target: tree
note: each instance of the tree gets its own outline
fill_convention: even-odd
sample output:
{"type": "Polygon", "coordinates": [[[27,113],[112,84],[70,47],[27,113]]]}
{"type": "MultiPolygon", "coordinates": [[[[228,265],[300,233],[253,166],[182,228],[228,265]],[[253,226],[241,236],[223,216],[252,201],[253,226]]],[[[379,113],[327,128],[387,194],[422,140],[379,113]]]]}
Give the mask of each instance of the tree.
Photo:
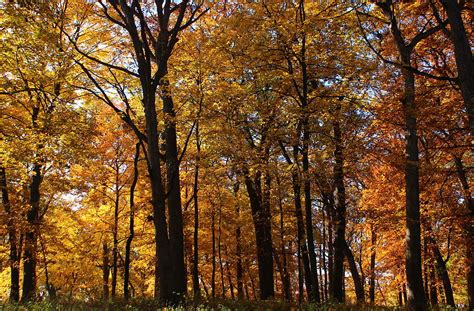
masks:
{"type": "MultiPolygon", "coordinates": [[[[184,253],[183,226],[180,191],[179,166],[175,113],[168,72],[168,62],[179,35],[184,30],[195,22],[206,11],[202,9],[203,4],[192,5],[189,1],[157,3],[151,4],[138,1],[113,1],[108,4],[99,1],[100,11],[119,34],[121,29],[126,32],[126,37],[131,44],[131,53],[137,61],[137,72],[100,59],[81,50],[80,43],[74,41],[78,54],[97,64],[113,70],[119,71],[139,80],[145,117],[146,135],[141,131],[129,115],[130,107],[124,113],[107,94],[89,69],[82,62],[80,65],[97,90],[96,94],[115,110],[134,131],[139,139],[146,143],[147,162],[152,191],[153,216],[156,234],[156,255],[158,262],[158,270],[155,275],[156,283],[155,289],[162,301],[174,303],[182,299],[186,292],[186,275],[184,263],[184,253]],[[163,104],[163,111],[165,146],[164,162],[166,163],[166,186],[161,173],[161,152],[159,142],[158,116],[156,110],[156,95],[158,88],[163,104]],[[152,21],[156,18],[157,22],[152,21]]],[[[70,36],[72,41],[77,39],[70,36]]]]}

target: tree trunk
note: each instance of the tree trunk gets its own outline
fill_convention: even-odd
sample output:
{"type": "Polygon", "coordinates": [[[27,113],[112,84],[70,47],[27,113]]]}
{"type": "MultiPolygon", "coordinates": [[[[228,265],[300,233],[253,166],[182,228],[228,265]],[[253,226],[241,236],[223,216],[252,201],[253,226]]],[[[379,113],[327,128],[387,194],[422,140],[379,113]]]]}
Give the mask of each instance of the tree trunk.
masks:
{"type": "Polygon", "coordinates": [[[115,299],[116,295],[117,280],[118,268],[118,220],[119,216],[120,194],[120,186],[119,173],[120,175],[119,168],[118,159],[116,159],[115,164],[115,176],[116,174],[115,183],[115,189],[114,212],[113,235],[112,264],[112,282],[111,295],[112,299],[115,299]]]}
{"type": "Polygon", "coordinates": [[[328,198],[326,207],[326,211],[328,220],[328,266],[329,290],[328,295],[330,299],[333,299],[332,289],[334,285],[333,286],[334,278],[334,240],[333,236],[334,236],[333,232],[335,216],[335,206],[333,193],[332,192],[328,194],[328,198]]]}
{"type": "Polygon", "coordinates": [[[6,169],[4,167],[0,167],[0,184],[2,196],[2,202],[4,209],[5,213],[8,218],[7,223],[7,227],[9,247],[9,254],[10,276],[10,291],[9,300],[12,302],[18,302],[20,290],[19,291],[20,273],[20,254],[18,248],[17,233],[15,227],[14,219],[14,215],[12,214],[7,185],[6,169]]]}
{"type": "MultiPolygon", "coordinates": [[[[405,129],[406,133],[405,138],[406,147],[405,172],[406,218],[406,260],[407,304],[408,310],[427,310],[426,299],[424,292],[422,274],[421,245],[420,211],[419,188],[419,156],[417,132],[417,117],[415,99],[415,77],[413,72],[406,68],[402,68],[401,72],[404,84],[404,93],[401,100],[403,107],[405,122],[405,129]]],[[[387,18],[390,22],[391,32],[397,48],[399,56],[403,65],[411,67],[411,58],[413,46],[407,45],[400,30],[390,3],[378,3],[387,18]]]]}
{"type": "Polygon", "coordinates": [[[142,82],[143,94],[143,101],[145,112],[145,116],[147,136],[147,141],[148,171],[151,185],[153,212],[153,218],[155,230],[155,254],[157,262],[155,272],[155,295],[159,295],[160,300],[165,303],[175,300],[172,283],[173,283],[172,258],[170,248],[170,240],[168,234],[165,207],[165,199],[166,193],[163,185],[161,169],[160,150],[158,142],[159,138],[157,127],[157,119],[154,90],[145,85],[150,81],[142,82]]]}
{"type": "Polygon", "coordinates": [[[429,276],[429,281],[430,302],[432,306],[437,306],[438,304],[437,286],[437,282],[435,274],[435,270],[433,262],[433,258],[429,258],[428,262],[429,276]]]}
{"type": "Polygon", "coordinates": [[[107,242],[103,242],[103,253],[102,257],[103,263],[102,261],[103,281],[103,299],[104,301],[108,301],[109,297],[109,276],[110,272],[109,259],[109,252],[107,242]]]}
{"type": "Polygon", "coordinates": [[[126,242],[125,256],[124,269],[124,298],[127,302],[130,298],[129,284],[130,274],[130,261],[131,245],[134,238],[134,226],[135,212],[134,195],[136,186],[138,179],[138,163],[140,151],[140,143],[137,143],[134,157],[133,176],[132,182],[130,188],[130,198],[129,231],[129,235],[126,242]]]}
{"type": "Polygon", "coordinates": [[[226,291],[224,277],[224,270],[222,257],[222,253],[221,249],[222,249],[221,243],[222,227],[222,207],[223,206],[219,205],[219,210],[218,231],[218,242],[217,247],[219,263],[221,282],[222,298],[224,298],[225,300],[226,295],[226,291]]]}
{"type": "Polygon", "coordinates": [[[329,294],[328,287],[329,289],[328,272],[328,262],[326,253],[327,251],[327,245],[329,244],[327,240],[327,227],[329,223],[329,220],[327,216],[327,208],[325,200],[323,200],[323,209],[322,213],[323,223],[322,222],[323,228],[323,233],[322,240],[323,238],[322,253],[322,263],[324,274],[324,300],[325,302],[329,300],[329,294]]]}
{"type": "Polygon", "coordinates": [[[443,284],[446,302],[451,307],[455,308],[455,304],[452,287],[448,272],[447,273],[446,263],[433,236],[431,236],[432,233],[430,229],[428,238],[427,236],[428,243],[431,249],[431,253],[433,254],[435,260],[436,268],[437,273],[443,284]]]}
{"type": "MultiPolygon", "coordinates": [[[[295,213],[296,218],[297,222],[297,241],[299,250],[300,258],[302,262],[303,266],[304,280],[306,284],[306,289],[308,297],[310,297],[312,292],[311,271],[309,261],[308,250],[305,241],[305,233],[304,220],[302,211],[301,194],[301,188],[298,176],[298,174],[295,170],[292,174],[292,179],[294,199],[295,213]]],[[[304,295],[302,291],[300,291],[300,295],[304,295]]],[[[295,161],[297,160],[297,156],[295,154],[295,161]]],[[[297,151],[297,146],[293,148],[297,151]]]]}
{"type": "MultiPolygon", "coordinates": [[[[260,299],[264,300],[274,297],[273,270],[273,258],[271,230],[271,217],[269,207],[261,190],[261,173],[257,171],[257,175],[253,181],[246,171],[245,178],[245,182],[250,201],[254,226],[255,230],[257,253],[257,259],[259,275],[260,299]]],[[[268,179],[266,175],[265,183],[268,184],[268,179]]]]}
{"type": "Polygon", "coordinates": [[[459,181],[460,181],[463,191],[464,199],[468,215],[464,225],[465,242],[466,254],[466,268],[468,302],[469,309],[474,309],[474,259],[472,256],[472,245],[474,245],[474,228],[473,224],[474,214],[474,200],[470,191],[470,187],[464,166],[461,158],[455,157],[455,162],[459,181]]]}
{"type": "Polygon", "coordinates": [[[474,137],[474,63],[472,55],[471,48],[466,30],[462,19],[460,6],[456,0],[440,0],[441,3],[447,14],[450,27],[450,38],[454,46],[454,52],[458,73],[458,83],[460,87],[466,110],[468,115],[471,137],[474,137]]]}
{"type": "Polygon", "coordinates": [[[199,169],[200,153],[201,149],[200,147],[199,126],[199,122],[197,122],[195,131],[196,145],[196,153],[197,151],[194,176],[193,194],[194,206],[194,222],[193,245],[193,289],[194,299],[196,300],[200,298],[199,275],[199,254],[198,245],[199,217],[198,194],[198,185],[199,169]]]}
{"type": "MultiPolygon", "coordinates": [[[[226,260],[225,263],[227,277],[229,285],[229,288],[232,300],[235,300],[234,287],[233,283],[232,282],[232,277],[230,267],[228,260],[226,260]]],[[[227,246],[225,246],[224,249],[224,253],[227,259],[228,258],[229,258],[227,250],[227,246]]]]}
{"type": "Polygon", "coordinates": [[[345,241],[345,255],[347,259],[352,276],[357,300],[358,303],[363,304],[365,300],[365,296],[362,278],[360,277],[353,254],[348,244],[345,241]]]}
{"type": "MultiPolygon", "coordinates": [[[[420,217],[419,186],[419,158],[417,132],[417,125],[415,101],[415,81],[414,74],[404,68],[403,73],[405,84],[405,92],[403,102],[405,117],[405,123],[407,132],[406,143],[406,150],[405,177],[406,185],[405,189],[406,193],[406,225],[407,229],[406,240],[406,269],[408,304],[409,309],[414,310],[422,310],[426,309],[426,300],[424,294],[421,263],[421,240],[420,217]]],[[[410,63],[410,57],[408,54],[405,58],[405,62],[410,63]]]]}
{"type": "Polygon", "coordinates": [[[236,182],[233,187],[234,195],[236,202],[236,217],[237,221],[236,232],[236,258],[237,262],[236,266],[237,288],[237,296],[239,300],[244,298],[243,277],[242,254],[241,238],[240,215],[240,204],[238,196],[239,184],[240,183],[236,182]]]}
{"type": "Polygon", "coordinates": [[[375,227],[372,223],[371,228],[371,250],[370,265],[370,269],[369,290],[369,296],[370,302],[373,306],[375,303],[375,274],[376,252],[376,234],[375,227]]]}
{"type": "Polygon", "coordinates": [[[184,246],[183,223],[182,209],[181,202],[179,165],[177,144],[176,121],[176,115],[172,98],[168,91],[169,84],[165,77],[161,82],[162,90],[163,108],[165,124],[166,158],[167,176],[167,198],[169,222],[170,250],[170,254],[173,261],[173,276],[172,280],[173,288],[173,294],[179,301],[183,299],[187,288],[186,283],[186,272],[184,260],[184,246]]]}
{"type": "Polygon", "coordinates": [[[291,287],[289,275],[288,271],[287,260],[285,245],[285,239],[284,218],[283,207],[281,195],[280,182],[279,178],[277,176],[278,189],[279,197],[278,204],[279,202],[280,222],[280,251],[282,259],[281,267],[280,272],[282,281],[284,298],[287,301],[291,301],[291,287]]]}
{"type": "Polygon", "coordinates": [[[23,271],[23,275],[22,302],[28,302],[36,299],[36,294],[37,280],[36,276],[37,256],[37,236],[39,228],[40,186],[42,179],[41,173],[42,165],[38,163],[34,164],[32,180],[30,186],[30,208],[27,213],[27,217],[28,227],[25,236],[24,264],[23,271]]]}
{"type": "Polygon", "coordinates": [[[430,257],[428,253],[428,241],[426,237],[423,240],[423,272],[424,288],[425,296],[428,303],[430,301],[429,288],[429,279],[428,275],[429,271],[429,257],[430,257]]]}
{"type": "Polygon", "coordinates": [[[317,270],[316,258],[313,232],[312,211],[311,188],[309,173],[309,167],[308,148],[310,138],[308,124],[308,116],[306,115],[303,121],[303,148],[302,152],[303,172],[303,178],[305,205],[306,234],[311,276],[311,284],[310,301],[320,302],[319,284],[317,270]]]}
{"type": "Polygon", "coordinates": [[[215,296],[215,285],[216,265],[216,256],[215,227],[215,212],[214,208],[212,208],[211,213],[211,229],[212,249],[212,263],[211,284],[211,296],[214,300],[215,296]]]}
{"type": "MultiPolygon", "coordinates": [[[[335,215],[335,227],[334,250],[334,269],[332,283],[332,299],[339,303],[344,303],[344,288],[343,284],[344,272],[344,258],[346,241],[345,240],[346,218],[345,189],[344,182],[343,161],[342,131],[341,131],[339,121],[335,120],[333,123],[333,127],[335,146],[334,157],[335,161],[334,168],[334,182],[337,195],[335,215]]],[[[337,108],[336,118],[339,118],[340,110],[341,108],[339,104],[337,108]]]]}

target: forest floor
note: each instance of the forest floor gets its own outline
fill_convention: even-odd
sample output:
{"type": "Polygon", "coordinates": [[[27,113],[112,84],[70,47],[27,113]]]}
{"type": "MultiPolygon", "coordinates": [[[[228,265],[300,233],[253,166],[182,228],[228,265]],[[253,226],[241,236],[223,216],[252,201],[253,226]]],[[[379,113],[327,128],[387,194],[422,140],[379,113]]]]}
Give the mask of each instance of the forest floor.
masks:
{"type": "MultiPolygon", "coordinates": [[[[329,311],[336,311],[363,310],[367,311],[398,310],[404,310],[404,308],[396,307],[371,306],[365,305],[342,305],[320,304],[304,304],[300,305],[293,303],[278,301],[249,301],[219,300],[206,302],[196,305],[191,302],[187,305],[178,307],[164,307],[157,304],[156,301],[149,299],[143,299],[139,300],[134,300],[128,303],[118,301],[116,302],[108,302],[98,301],[94,302],[76,301],[53,302],[49,301],[45,301],[27,304],[4,304],[0,306],[0,311],[14,311],[33,310],[38,311],[43,310],[47,311],[51,310],[66,311],[93,310],[142,310],[146,311],[151,310],[177,311],[198,310],[266,310],[285,310],[291,311],[295,310],[308,311],[316,310],[329,311]]],[[[448,308],[438,307],[430,310],[454,310],[448,308]]]]}

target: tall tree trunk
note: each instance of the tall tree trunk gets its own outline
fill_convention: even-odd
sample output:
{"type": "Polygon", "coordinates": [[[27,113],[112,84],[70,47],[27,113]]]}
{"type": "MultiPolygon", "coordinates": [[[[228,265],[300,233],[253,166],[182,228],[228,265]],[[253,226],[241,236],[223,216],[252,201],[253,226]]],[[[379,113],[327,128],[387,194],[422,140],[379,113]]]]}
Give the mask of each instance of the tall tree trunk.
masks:
{"type": "MultiPolygon", "coordinates": [[[[309,155],[308,157],[310,138],[308,100],[308,86],[309,82],[307,70],[306,57],[306,35],[303,31],[302,36],[302,43],[300,55],[301,59],[301,70],[302,88],[301,105],[303,110],[302,123],[303,138],[302,145],[303,182],[305,203],[306,237],[310,267],[311,283],[310,294],[309,299],[318,303],[321,301],[319,289],[319,284],[313,233],[312,212],[311,187],[309,172],[309,155]]],[[[305,23],[305,14],[304,1],[300,1],[299,6],[299,16],[301,23],[305,23]]]]}
{"type": "MultiPolygon", "coordinates": [[[[298,274],[299,302],[301,302],[303,294],[303,273],[304,275],[304,281],[306,284],[306,289],[308,297],[311,297],[312,290],[311,273],[307,246],[305,242],[305,231],[303,214],[302,210],[301,193],[301,182],[297,166],[293,165],[298,162],[299,146],[298,142],[292,146],[293,161],[287,153],[284,146],[280,141],[280,145],[283,154],[289,166],[294,166],[292,170],[292,181],[293,195],[297,228],[297,260],[298,274]],[[302,270],[301,264],[303,264],[303,268],[302,270]]],[[[300,135],[302,122],[298,122],[296,133],[298,138],[300,135]]]]}
{"type": "MultiPolygon", "coordinates": [[[[302,211],[301,194],[301,189],[300,182],[298,176],[298,174],[295,170],[292,174],[292,179],[294,199],[295,213],[296,218],[297,222],[297,241],[299,250],[300,258],[302,262],[303,266],[304,280],[306,284],[306,288],[308,297],[310,297],[312,292],[311,271],[309,262],[308,249],[306,245],[305,238],[306,237],[305,233],[304,220],[302,211]]],[[[295,161],[297,160],[297,156],[295,154],[295,161]]],[[[297,151],[297,146],[293,148],[297,151]]],[[[303,295],[302,290],[299,295],[303,295]]]]}
{"type": "MultiPolygon", "coordinates": [[[[261,189],[261,172],[257,172],[254,180],[252,180],[250,176],[247,170],[245,173],[245,182],[250,201],[254,226],[255,230],[257,253],[257,259],[259,275],[260,299],[264,300],[274,297],[273,270],[273,258],[271,230],[271,217],[268,203],[266,202],[265,195],[261,189]]],[[[265,184],[268,184],[268,178],[270,177],[265,176],[265,184]]]]}
{"type": "MultiPolygon", "coordinates": [[[[334,157],[335,161],[334,168],[334,182],[336,189],[336,199],[335,220],[334,218],[335,226],[334,251],[334,268],[332,284],[332,299],[337,302],[342,303],[344,302],[344,288],[343,284],[344,272],[344,263],[345,245],[346,215],[345,192],[343,166],[344,162],[343,157],[342,134],[339,122],[340,121],[336,120],[333,123],[333,130],[335,146],[334,157]]],[[[341,108],[338,104],[337,109],[336,118],[339,118],[341,108]]]]}
{"type": "Polygon", "coordinates": [[[308,116],[305,116],[303,122],[303,146],[302,150],[303,174],[303,179],[305,204],[306,236],[311,275],[311,292],[309,297],[311,301],[320,302],[319,284],[317,271],[316,256],[315,251],[313,231],[312,212],[311,187],[309,175],[309,163],[308,150],[310,137],[309,132],[308,116]]]}
{"type": "Polygon", "coordinates": [[[324,286],[325,283],[324,278],[323,266],[325,265],[324,257],[323,253],[322,246],[320,243],[318,246],[318,259],[320,264],[318,265],[319,275],[318,273],[319,278],[320,290],[320,294],[321,302],[325,302],[326,300],[324,286]]]}
{"type": "Polygon", "coordinates": [[[2,196],[2,203],[6,214],[8,218],[7,223],[7,227],[9,247],[9,254],[10,276],[10,291],[9,300],[12,302],[19,302],[20,287],[19,289],[20,275],[20,254],[18,248],[17,233],[15,227],[14,216],[11,209],[7,184],[6,170],[4,167],[0,167],[0,184],[2,196]]]}
{"type": "Polygon", "coordinates": [[[371,250],[370,265],[370,269],[369,290],[369,297],[371,305],[375,304],[375,274],[376,252],[376,240],[377,242],[375,227],[372,223],[371,226],[371,250]]]}
{"type": "MultiPolygon", "coordinates": [[[[106,96],[102,98],[132,129],[139,139],[146,140],[147,146],[146,154],[151,187],[155,236],[155,295],[159,295],[160,300],[165,303],[174,304],[181,302],[186,292],[186,273],[184,255],[183,221],[180,192],[179,163],[178,157],[175,112],[172,98],[170,92],[170,83],[168,79],[168,62],[179,37],[180,32],[195,22],[202,14],[196,15],[201,6],[190,6],[188,1],[181,1],[170,9],[171,1],[167,1],[164,5],[155,0],[155,6],[148,12],[144,12],[139,2],[135,1],[117,0],[111,5],[117,14],[110,15],[106,12],[102,15],[112,24],[121,26],[126,29],[128,41],[132,46],[136,63],[136,72],[124,70],[130,78],[139,78],[142,94],[142,101],[145,117],[145,134],[141,132],[129,115],[114,105],[113,101],[106,96]],[[166,190],[162,179],[158,129],[157,111],[155,102],[158,86],[163,104],[164,124],[164,137],[166,145],[165,161],[166,165],[166,190]],[[157,22],[161,26],[152,32],[148,32],[144,30],[153,28],[157,22]]],[[[95,79],[93,74],[80,64],[83,70],[96,87],[105,95],[106,92],[95,79]]]]}
{"type": "Polygon", "coordinates": [[[454,46],[454,52],[458,73],[458,83],[460,87],[466,110],[468,114],[471,136],[474,137],[474,62],[468,36],[462,18],[460,6],[456,0],[440,0],[441,3],[447,14],[450,27],[450,38],[454,46]]]}
{"type": "Polygon", "coordinates": [[[28,227],[25,236],[24,262],[23,271],[23,275],[22,302],[32,301],[36,299],[37,280],[36,276],[37,256],[37,236],[39,228],[40,189],[40,186],[42,178],[41,173],[42,165],[38,163],[34,164],[32,180],[30,186],[30,208],[27,213],[27,217],[28,227]]]}
{"type": "Polygon", "coordinates": [[[291,301],[291,287],[289,275],[288,271],[287,260],[285,245],[285,239],[284,216],[283,207],[281,193],[281,187],[279,178],[277,176],[278,192],[279,196],[278,203],[280,215],[280,251],[282,259],[281,267],[280,272],[282,281],[284,298],[287,301],[291,301]]]}
{"type": "Polygon", "coordinates": [[[115,165],[115,176],[116,174],[115,183],[115,188],[114,211],[113,234],[112,264],[112,282],[111,295],[112,299],[115,299],[116,295],[117,280],[118,268],[118,224],[119,216],[120,194],[120,170],[118,160],[116,158],[115,165]]]}
{"type": "MultiPolygon", "coordinates": [[[[426,310],[427,306],[423,285],[421,251],[420,202],[419,177],[419,156],[417,132],[417,116],[415,98],[415,77],[413,72],[404,67],[401,71],[404,84],[404,93],[401,100],[403,107],[405,122],[405,129],[406,133],[405,138],[406,147],[405,172],[406,218],[406,260],[405,264],[406,268],[407,296],[407,306],[409,310],[426,310]]],[[[391,32],[395,42],[401,62],[404,66],[411,67],[411,57],[414,46],[413,44],[407,45],[400,30],[390,1],[389,3],[377,3],[382,9],[384,14],[390,22],[391,32]]]]}
{"type": "Polygon", "coordinates": [[[332,293],[334,284],[333,285],[334,279],[334,239],[333,228],[335,227],[334,223],[335,217],[335,206],[334,197],[332,192],[330,192],[327,197],[328,197],[326,208],[326,210],[328,221],[328,267],[329,289],[329,298],[332,299],[333,295],[332,293]]]}
{"type": "Polygon", "coordinates": [[[173,293],[176,298],[180,300],[184,299],[187,287],[186,270],[184,260],[184,246],[183,219],[181,202],[179,165],[177,143],[176,120],[176,115],[172,98],[169,92],[169,83],[165,75],[161,84],[165,125],[166,158],[167,176],[167,197],[169,224],[170,250],[171,258],[173,258],[173,276],[172,280],[173,288],[173,293]]]}
{"type": "MultiPolygon", "coordinates": [[[[172,284],[173,280],[172,264],[172,258],[170,250],[170,240],[168,235],[165,206],[165,198],[166,194],[162,179],[159,142],[159,137],[157,129],[157,118],[154,89],[146,86],[150,81],[142,81],[143,97],[147,136],[147,157],[148,171],[151,185],[153,212],[153,218],[155,230],[155,255],[157,262],[155,272],[155,294],[164,303],[174,300],[173,288],[172,284]]],[[[146,80],[144,76],[142,79],[146,80]]]]}
{"type": "MultiPolygon", "coordinates": [[[[228,260],[226,260],[225,263],[227,277],[229,285],[229,288],[232,300],[235,300],[234,287],[234,286],[232,282],[232,273],[231,275],[230,265],[228,260]]],[[[224,253],[227,259],[228,258],[229,258],[227,250],[227,246],[224,246],[224,253]]]]}
{"type": "Polygon", "coordinates": [[[240,214],[240,204],[238,196],[239,182],[236,182],[233,187],[234,195],[236,202],[236,217],[237,221],[236,232],[236,259],[237,261],[236,266],[237,288],[237,296],[239,300],[244,298],[243,276],[242,255],[241,237],[240,214]]]}
{"type": "Polygon", "coordinates": [[[436,306],[438,305],[437,284],[434,265],[432,256],[431,255],[428,261],[429,277],[429,292],[430,302],[432,306],[436,306]]]}
{"type": "Polygon", "coordinates": [[[45,284],[48,295],[48,299],[53,302],[56,298],[56,290],[55,285],[51,283],[49,275],[48,261],[46,255],[46,250],[44,242],[41,234],[40,233],[38,237],[40,243],[44,266],[45,280],[45,284]]]}
{"type": "MultiPolygon", "coordinates": [[[[327,223],[328,223],[326,215],[326,207],[325,205],[322,212],[323,224],[322,222],[323,228],[323,232],[322,237],[323,241],[322,248],[322,263],[324,274],[324,284],[323,288],[324,292],[324,301],[328,301],[329,297],[328,288],[329,283],[328,282],[328,270],[326,257],[327,241],[327,223]]],[[[323,204],[326,205],[326,203],[323,204]]]]}
{"type": "Polygon", "coordinates": [[[225,300],[226,294],[226,290],[224,278],[224,270],[222,256],[222,246],[221,242],[222,230],[222,207],[219,203],[219,209],[218,230],[218,240],[217,247],[219,263],[221,282],[222,298],[224,298],[225,300]]]}
{"type": "MultiPolygon", "coordinates": [[[[30,207],[27,213],[27,220],[28,226],[25,235],[25,243],[23,267],[23,276],[22,293],[21,302],[27,302],[36,299],[37,279],[36,273],[37,259],[37,237],[39,230],[40,189],[40,187],[42,180],[41,169],[42,171],[42,166],[39,153],[43,149],[43,145],[40,142],[37,146],[35,163],[33,165],[33,174],[29,188],[30,192],[30,207]]],[[[38,126],[37,122],[40,110],[39,106],[37,105],[33,107],[32,114],[32,128],[37,130],[38,126]]]]}
{"type": "Polygon", "coordinates": [[[102,264],[103,280],[103,293],[102,293],[104,301],[108,301],[109,297],[109,276],[110,272],[109,259],[109,252],[107,242],[104,241],[103,244],[102,264]]]}
{"type": "Polygon", "coordinates": [[[447,270],[446,263],[432,234],[431,228],[428,232],[428,237],[426,237],[428,243],[435,260],[436,268],[437,273],[443,284],[446,302],[450,306],[455,308],[455,304],[452,286],[447,270]]]}
{"type": "MultiPolygon", "coordinates": [[[[405,118],[405,123],[407,132],[406,143],[406,147],[405,180],[406,184],[405,188],[406,194],[406,225],[407,229],[406,240],[406,273],[407,283],[408,305],[409,309],[416,310],[422,310],[426,309],[426,300],[424,294],[421,263],[421,240],[420,217],[419,186],[419,158],[417,132],[417,125],[415,101],[415,81],[414,74],[404,68],[403,73],[405,83],[405,87],[403,103],[405,118]]],[[[403,56],[405,63],[410,64],[410,54],[403,56]]]]}
{"type": "Polygon", "coordinates": [[[424,288],[425,296],[428,303],[430,301],[429,290],[429,279],[428,275],[429,271],[429,257],[430,257],[428,253],[428,241],[426,237],[423,240],[423,274],[424,288]]]}
{"type": "Polygon", "coordinates": [[[138,163],[140,152],[140,143],[137,143],[134,158],[133,175],[132,182],[130,188],[130,199],[129,206],[130,204],[129,219],[129,235],[126,242],[125,254],[124,267],[124,298],[127,302],[130,298],[129,284],[130,282],[130,265],[131,245],[135,235],[134,230],[135,209],[134,196],[136,185],[138,181],[138,163]]]}
{"type": "Polygon", "coordinates": [[[354,258],[353,254],[348,244],[345,241],[344,251],[349,265],[350,271],[352,275],[357,301],[359,303],[363,304],[365,300],[365,296],[362,278],[361,277],[358,272],[356,262],[354,258]]]}
{"type": "Polygon", "coordinates": [[[463,189],[464,200],[468,214],[466,218],[467,218],[463,226],[464,227],[466,255],[466,268],[468,303],[469,309],[474,309],[474,259],[472,255],[472,245],[474,245],[474,200],[471,193],[470,186],[462,160],[460,157],[455,157],[455,162],[458,178],[463,189]]]}
{"type": "Polygon", "coordinates": [[[211,283],[211,296],[214,300],[215,296],[215,286],[216,266],[216,251],[215,224],[215,212],[214,208],[212,208],[211,213],[211,229],[212,249],[212,262],[211,283]]]}
{"type": "Polygon", "coordinates": [[[198,194],[199,186],[198,188],[199,167],[200,155],[201,149],[199,131],[199,123],[197,120],[195,132],[196,144],[196,153],[197,151],[194,176],[193,194],[194,208],[194,222],[193,245],[193,292],[195,300],[200,298],[199,275],[199,252],[198,247],[199,217],[198,194]]]}

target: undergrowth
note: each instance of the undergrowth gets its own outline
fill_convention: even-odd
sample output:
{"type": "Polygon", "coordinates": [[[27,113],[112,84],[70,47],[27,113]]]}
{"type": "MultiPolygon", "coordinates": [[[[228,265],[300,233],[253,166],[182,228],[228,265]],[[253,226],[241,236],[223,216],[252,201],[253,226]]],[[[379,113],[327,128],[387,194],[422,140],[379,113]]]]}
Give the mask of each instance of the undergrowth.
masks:
{"type": "MultiPolygon", "coordinates": [[[[146,311],[150,310],[177,311],[183,311],[194,310],[199,311],[230,310],[254,310],[261,311],[274,310],[291,311],[295,310],[308,311],[318,310],[325,311],[343,311],[356,310],[367,311],[404,310],[403,308],[397,307],[370,306],[368,305],[313,304],[307,303],[300,305],[288,302],[273,300],[268,301],[228,300],[217,300],[197,302],[188,302],[181,306],[164,306],[159,304],[156,300],[150,299],[134,299],[128,302],[118,300],[116,301],[94,301],[88,302],[75,300],[59,301],[43,301],[25,304],[13,304],[7,303],[0,306],[0,310],[5,311],[25,311],[29,310],[38,311],[70,311],[93,310],[104,310],[108,311],[117,310],[141,310],[146,311]]],[[[439,307],[431,310],[436,311],[451,310],[445,307],[439,307]]]]}

